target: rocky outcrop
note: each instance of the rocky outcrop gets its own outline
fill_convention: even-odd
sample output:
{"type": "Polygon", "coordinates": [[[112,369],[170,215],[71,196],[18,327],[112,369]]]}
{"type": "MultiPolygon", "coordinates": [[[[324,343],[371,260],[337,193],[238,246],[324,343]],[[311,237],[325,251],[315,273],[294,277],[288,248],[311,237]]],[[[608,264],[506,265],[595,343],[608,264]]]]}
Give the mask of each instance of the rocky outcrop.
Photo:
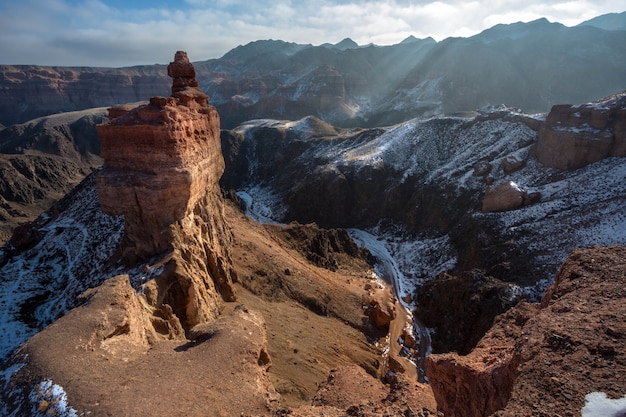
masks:
{"type": "Polygon", "coordinates": [[[515,345],[522,332],[521,328],[535,308],[523,302],[521,305],[498,317],[490,331],[468,355],[462,356],[456,353],[434,354],[426,358],[426,371],[437,402],[438,409],[446,416],[465,417],[479,417],[488,416],[505,407],[510,397],[510,390],[516,376],[519,359],[515,354],[515,345]]]}
{"type": "Polygon", "coordinates": [[[70,409],[96,416],[119,415],[270,415],[279,400],[266,372],[271,363],[267,350],[267,338],[264,321],[260,316],[240,306],[213,322],[196,326],[189,333],[191,340],[184,339],[180,322],[170,312],[163,310],[157,315],[148,306],[146,295],[137,296],[126,275],[109,279],[104,285],[85,294],[86,304],[72,311],[30,340],[16,359],[30,360],[28,366],[14,375],[10,394],[21,415],[34,415],[31,410],[39,410],[40,415],[71,415],[70,409]],[[64,403],[66,414],[54,414],[59,398],[31,394],[42,381],[53,383],[71,404],[64,403]]]}
{"type": "Polygon", "coordinates": [[[369,252],[355,243],[345,229],[324,229],[320,228],[315,224],[302,225],[296,222],[293,222],[284,227],[278,227],[270,225],[265,226],[271,229],[275,229],[283,234],[288,242],[302,252],[306,254],[307,259],[316,265],[333,271],[337,270],[338,266],[341,262],[342,258],[349,257],[365,259],[373,263],[369,252]]]}
{"type": "Polygon", "coordinates": [[[278,416],[287,415],[297,417],[349,416],[368,417],[380,417],[393,415],[402,416],[436,416],[436,404],[429,386],[409,379],[401,375],[393,377],[390,384],[384,385],[378,380],[365,373],[361,367],[347,366],[331,370],[330,374],[326,380],[321,383],[311,406],[302,406],[278,416]]]}
{"type": "Polygon", "coordinates": [[[626,371],[626,328],[623,314],[624,294],[623,288],[626,281],[626,246],[576,249],[563,264],[552,285],[545,293],[541,304],[522,303],[497,318],[494,325],[471,353],[463,357],[455,353],[430,355],[427,359],[427,372],[440,411],[449,416],[466,416],[575,415],[583,408],[587,394],[602,391],[612,398],[621,398],[626,390],[623,376],[626,371]]]}
{"type": "Polygon", "coordinates": [[[575,106],[571,105],[559,105],[553,106],[540,130],[537,146],[537,159],[543,164],[560,169],[569,170],[577,169],[610,156],[626,157],[626,91],[592,103],[575,106]]]}
{"type": "Polygon", "coordinates": [[[228,248],[230,233],[223,211],[223,202],[218,182],[224,170],[224,161],[221,153],[219,116],[215,108],[208,104],[208,97],[196,87],[193,68],[185,52],[178,52],[167,70],[174,79],[171,98],[152,97],[148,105],[142,105],[131,110],[117,107],[110,114],[116,116],[108,123],[97,127],[102,140],[103,167],[98,176],[97,186],[102,210],[109,215],[125,215],[125,230],[120,252],[123,260],[130,265],[151,259],[162,264],[163,272],[157,279],[158,294],[153,301],[158,305],[169,305],[186,329],[217,317],[221,298],[232,300],[234,295],[231,283],[231,269],[228,248]]]}

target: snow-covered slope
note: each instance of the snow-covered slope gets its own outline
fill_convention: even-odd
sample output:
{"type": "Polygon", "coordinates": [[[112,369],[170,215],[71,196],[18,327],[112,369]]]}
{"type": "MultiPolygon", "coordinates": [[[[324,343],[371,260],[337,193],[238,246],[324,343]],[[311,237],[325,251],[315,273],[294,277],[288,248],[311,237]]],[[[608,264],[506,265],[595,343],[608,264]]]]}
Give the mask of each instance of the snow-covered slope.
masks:
{"type": "Polygon", "coordinates": [[[296,122],[260,120],[242,125],[235,131],[242,141],[238,158],[246,158],[248,170],[238,188],[257,204],[262,204],[265,216],[280,221],[316,222],[325,227],[357,227],[366,229],[383,239],[405,276],[416,285],[431,279],[439,272],[455,267],[462,269],[476,267],[518,286],[518,291],[535,299],[550,281],[570,251],[578,246],[626,244],[626,159],[609,158],[575,171],[562,171],[541,165],[533,156],[537,127],[544,115],[526,115],[516,110],[499,107],[486,109],[474,118],[450,117],[422,121],[415,119],[398,125],[375,129],[333,129],[311,117],[296,122]],[[513,211],[482,213],[480,202],[490,182],[494,185],[511,180],[530,193],[541,193],[540,202],[513,211]],[[488,166],[488,172],[477,175],[477,166],[488,166]],[[521,164],[519,170],[504,168],[516,162],[521,164]]]}
{"type": "Polygon", "coordinates": [[[18,253],[7,244],[0,253],[0,362],[4,361],[12,351],[42,328],[50,323],[76,304],[78,295],[88,288],[97,286],[114,274],[113,268],[105,264],[111,257],[121,237],[123,229],[123,218],[104,216],[99,207],[93,174],[56,206],[61,209],[58,215],[43,214],[35,223],[35,227],[45,235],[33,248],[18,253]]]}

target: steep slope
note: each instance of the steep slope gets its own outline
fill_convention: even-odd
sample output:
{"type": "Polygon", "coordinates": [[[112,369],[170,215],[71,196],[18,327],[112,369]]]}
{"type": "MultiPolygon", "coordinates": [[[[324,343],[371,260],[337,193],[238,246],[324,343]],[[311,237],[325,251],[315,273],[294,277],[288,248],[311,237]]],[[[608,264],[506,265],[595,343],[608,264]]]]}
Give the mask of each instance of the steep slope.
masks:
{"type": "Polygon", "coordinates": [[[0,131],[0,242],[4,242],[11,234],[12,229],[19,223],[30,221],[49,208],[102,162],[99,156],[100,150],[100,142],[94,125],[107,119],[106,108],[96,108],[88,110],[59,114],[32,120],[26,123],[11,126],[0,131]]]}
{"type": "Polygon", "coordinates": [[[105,216],[100,210],[95,185],[95,176],[92,174],[50,210],[40,217],[21,234],[27,236],[26,245],[20,245],[19,251],[8,245],[3,246],[0,257],[2,296],[2,334],[0,338],[0,354],[3,362],[12,351],[43,327],[53,322],[68,309],[76,305],[77,296],[88,288],[99,285],[106,277],[113,275],[114,265],[107,265],[107,260],[111,258],[120,241],[123,230],[123,218],[105,216]]]}
{"type": "MultiPolygon", "coordinates": [[[[626,390],[623,374],[626,369],[626,352],[623,303],[624,294],[626,246],[614,247],[595,247],[575,250],[565,261],[555,278],[555,282],[546,292],[540,304],[522,303],[497,319],[494,326],[469,355],[461,356],[456,354],[432,355],[427,359],[427,368],[440,411],[447,415],[462,416],[579,415],[591,393],[602,392],[610,398],[622,398],[626,390]]],[[[621,406],[607,407],[607,414],[582,414],[587,415],[622,415],[625,411],[623,402],[621,406]]]]}

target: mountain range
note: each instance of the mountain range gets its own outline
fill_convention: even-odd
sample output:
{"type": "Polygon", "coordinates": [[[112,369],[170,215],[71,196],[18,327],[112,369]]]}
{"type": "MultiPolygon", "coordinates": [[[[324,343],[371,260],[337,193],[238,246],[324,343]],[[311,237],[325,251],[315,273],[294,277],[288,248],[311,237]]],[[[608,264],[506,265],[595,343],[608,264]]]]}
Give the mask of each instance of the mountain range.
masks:
{"type": "MultiPolygon", "coordinates": [[[[473,111],[486,105],[505,104],[530,113],[548,111],[553,104],[592,101],[626,88],[626,34],[624,13],[597,18],[571,28],[542,19],[531,22],[495,26],[469,38],[449,38],[437,43],[433,38],[419,39],[411,37],[398,44],[390,46],[359,46],[349,38],[335,45],[325,44],[318,46],[273,40],[256,41],[233,49],[220,58],[194,63],[200,88],[208,94],[220,113],[223,127],[232,128],[244,121],[256,118],[295,119],[312,115],[338,126],[378,126],[397,123],[414,118],[461,111],[473,111]]],[[[124,68],[80,68],[1,65],[0,70],[0,123],[6,126],[49,114],[138,101],[154,95],[165,95],[169,89],[165,65],[140,66],[124,68]]]]}

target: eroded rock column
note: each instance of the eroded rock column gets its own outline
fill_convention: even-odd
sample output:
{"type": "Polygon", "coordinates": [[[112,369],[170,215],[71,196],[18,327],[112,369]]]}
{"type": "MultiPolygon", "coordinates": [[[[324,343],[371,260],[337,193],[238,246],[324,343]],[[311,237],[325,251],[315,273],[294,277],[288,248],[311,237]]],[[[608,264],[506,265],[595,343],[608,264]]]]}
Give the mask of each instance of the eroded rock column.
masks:
{"type": "Polygon", "coordinates": [[[217,110],[208,103],[208,96],[198,89],[194,69],[185,52],[179,51],[168,67],[168,74],[174,79],[171,98],[151,97],[149,104],[131,108],[123,106],[110,109],[110,122],[97,127],[102,142],[101,151],[104,163],[96,181],[101,209],[108,215],[125,215],[125,230],[120,252],[123,261],[129,265],[145,262],[163,264],[163,272],[156,278],[157,290],[153,301],[158,309],[165,304],[169,305],[186,329],[217,317],[221,299],[235,299],[231,284],[231,265],[229,251],[231,236],[224,217],[224,208],[218,181],[225,170],[220,141],[220,122],[217,110]]]}

